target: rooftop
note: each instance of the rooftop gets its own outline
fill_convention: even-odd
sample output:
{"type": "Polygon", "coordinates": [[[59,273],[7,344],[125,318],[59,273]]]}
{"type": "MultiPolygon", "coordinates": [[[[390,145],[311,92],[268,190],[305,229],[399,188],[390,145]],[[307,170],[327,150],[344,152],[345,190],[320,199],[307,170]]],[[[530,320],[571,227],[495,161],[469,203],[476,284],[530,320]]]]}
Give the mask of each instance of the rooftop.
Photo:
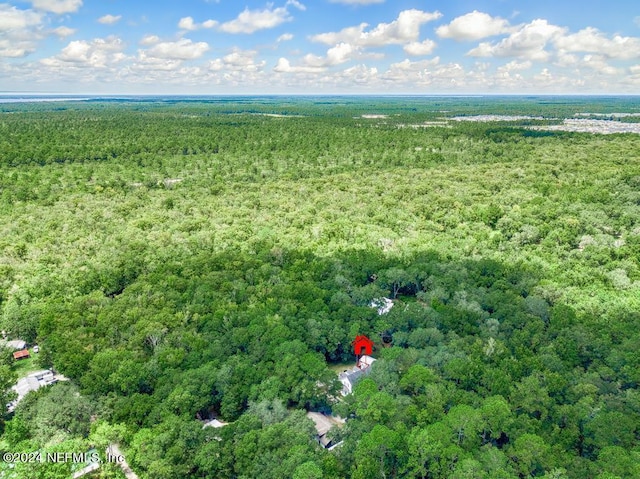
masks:
{"type": "Polygon", "coordinates": [[[22,350],[26,348],[26,342],[22,340],[12,340],[8,341],[6,340],[0,340],[0,347],[6,347],[11,348],[15,350],[22,350]]]}
{"type": "Polygon", "coordinates": [[[9,411],[13,410],[16,404],[24,398],[29,392],[37,390],[41,387],[55,383],[58,379],[56,378],[51,370],[42,370],[30,374],[27,376],[18,380],[17,384],[11,388],[16,392],[18,396],[13,405],[9,407],[9,411]]]}
{"type": "Polygon", "coordinates": [[[30,355],[29,351],[26,349],[22,349],[24,350],[20,350],[13,353],[13,358],[16,359],[20,359],[29,357],[30,355]]]}

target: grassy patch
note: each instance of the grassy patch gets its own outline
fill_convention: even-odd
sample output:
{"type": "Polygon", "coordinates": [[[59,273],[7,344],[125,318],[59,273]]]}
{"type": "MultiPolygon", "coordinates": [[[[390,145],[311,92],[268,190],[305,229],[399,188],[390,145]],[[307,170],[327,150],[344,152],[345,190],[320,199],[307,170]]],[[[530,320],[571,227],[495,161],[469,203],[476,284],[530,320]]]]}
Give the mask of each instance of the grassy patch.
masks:
{"type": "Polygon", "coordinates": [[[36,371],[42,369],[37,360],[37,355],[30,350],[31,357],[24,359],[18,360],[13,363],[13,368],[19,378],[25,377],[29,374],[36,371]]]}

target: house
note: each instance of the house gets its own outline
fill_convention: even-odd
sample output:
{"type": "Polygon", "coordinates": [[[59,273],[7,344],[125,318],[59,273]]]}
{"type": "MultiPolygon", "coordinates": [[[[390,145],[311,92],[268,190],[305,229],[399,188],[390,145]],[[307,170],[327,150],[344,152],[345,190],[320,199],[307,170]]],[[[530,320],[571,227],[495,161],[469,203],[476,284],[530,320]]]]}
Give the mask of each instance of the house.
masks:
{"type": "Polygon", "coordinates": [[[30,357],[30,353],[29,352],[27,349],[22,349],[24,350],[17,351],[13,353],[13,358],[16,360],[25,359],[30,357]]]}
{"type": "Polygon", "coordinates": [[[327,437],[327,432],[335,426],[341,427],[345,421],[339,417],[329,416],[316,412],[307,412],[306,416],[313,421],[317,432],[316,439],[324,448],[329,449],[335,446],[332,440],[327,437]]]}
{"type": "Polygon", "coordinates": [[[360,357],[356,366],[339,374],[338,378],[342,385],[341,395],[345,396],[352,393],[355,385],[362,377],[370,372],[370,367],[376,360],[368,355],[364,355],[360,357]]]}
{"type": "Polygon", "coordinates": [[[18,380],[17,384],[11,388],[17,393],[17,397],[10,407],[8,409],[10,413],[14,409],[18,402],[22,400],[29,392],[37,390],[42,387],[53,384],[59,380],[55,377],[53,371],[49,370],[43,370],[32,373],[25,377],[18,380]]]}

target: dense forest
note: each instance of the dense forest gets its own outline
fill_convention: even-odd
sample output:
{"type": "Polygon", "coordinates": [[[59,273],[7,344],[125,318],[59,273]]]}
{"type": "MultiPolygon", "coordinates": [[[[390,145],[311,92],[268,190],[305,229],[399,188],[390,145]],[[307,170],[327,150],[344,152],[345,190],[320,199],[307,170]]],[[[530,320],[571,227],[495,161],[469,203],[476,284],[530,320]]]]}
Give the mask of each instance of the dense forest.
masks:
{"type": "MultiPolygon", "coordinates": [[[[640,113],[639,98],[447,98],[131,98],[52,103],[0,103],[0,325],[9,338],[39,345],[33,368],[51,368],[70,379],[28,394],[10,414],[5,406],[13,397],[10,388],[25,371],[7,348],[0,348],[1,452],[104,450],[111,443],[119,443],[131,467],[142,478],[261,478],[328,479],[350,478],[605,479],[640,477],[640,135],[605,135],[536,129],[582,114],[640,113]],[[355,363],[351,342],[360,333],[375,340],[375,363],[349,396],[341,397],[337,373],[355,363]],[[331,413],[347,420],[328,434],[343,444],[329,452],[315,440],[315,428],[305,411],[331,413]],[[529,115],[500,121],[453,121],[454,116],[529,115]],[[386,296],[395,302],[392,311],[380,316],[370,302],[386,296]],[[230,424],[220,428],[203,428],[203,421],[215,417],[230,424]]],[[[0,478],[70,478],[72,463],[9,464],[0,462],[0,478]]],[[[104,464],[94,477],[124,478],[116,464],[104,464]]],[[[610,121],[638,121],[633,115],[610,121]]]]}

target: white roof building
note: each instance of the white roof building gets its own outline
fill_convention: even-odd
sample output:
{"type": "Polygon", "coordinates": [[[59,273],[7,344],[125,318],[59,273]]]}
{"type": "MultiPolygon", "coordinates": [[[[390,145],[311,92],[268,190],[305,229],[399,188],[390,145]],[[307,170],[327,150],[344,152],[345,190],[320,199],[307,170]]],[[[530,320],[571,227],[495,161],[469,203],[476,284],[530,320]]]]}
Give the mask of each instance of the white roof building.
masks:
{"type": "Polygon", "coordinates": [[[7,347],[16,350],[22,350],[26,348],[26,342],[22,340],[14,340],[8,341],[4,340],[0,340],[0,346],[5,347],[7,347]]]}
{"type": "Polygon", "coordinates": [[[25,377],[18,380],[17,384],[11,387],[16,392],[18,396],[12,404],[8,408],[9,412],[13,411],[18,402],[20,402],[29,392],[37,390],[42,387],[54,384],[58,380],[54,375],[53,371],[49,370],[43,370],[32,373],[25,377]]]}
{"type": "Polygon", "coordinates": [[[370,367],[376,359],[367,355],[360,356],[360,358],[356,366],[339,374],[338,377],[343,386],[341,391],[342,397],[352,393],[355,385],[364,375],[370,373],[370,367]]]}

